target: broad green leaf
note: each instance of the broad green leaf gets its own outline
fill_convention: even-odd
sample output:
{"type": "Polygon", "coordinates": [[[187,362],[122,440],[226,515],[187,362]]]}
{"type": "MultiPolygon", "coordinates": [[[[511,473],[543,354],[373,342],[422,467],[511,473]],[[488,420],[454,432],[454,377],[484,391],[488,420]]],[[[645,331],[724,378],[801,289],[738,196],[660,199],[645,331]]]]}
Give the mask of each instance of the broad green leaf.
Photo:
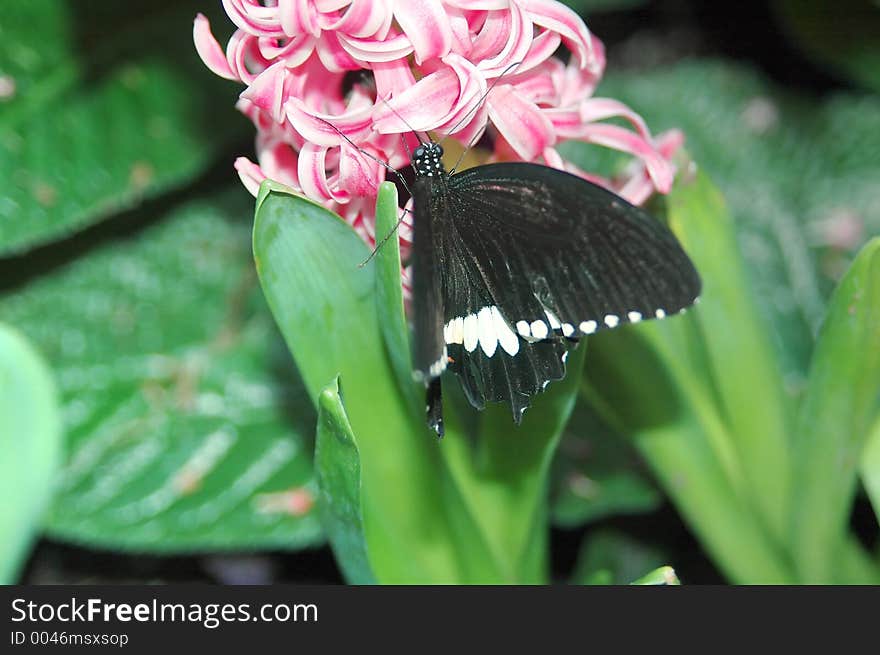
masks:
{"type": "MultiPolygon", "coordinates": [[[[259,195],[254,237],[255,255],[266,295],[311,393],[316,394],[339,374],[345,391],[345,410],[359,450],[364,531],[373,572],[379,582],[539,582],[547,580],[546,479],[551,456],[574,401],[578,378],[576,373],[538,398],[517,430],[507,408],[496,405],[478,413],[465,403],[453,377],[444,381],[446,437],[439,441],[426,429],[423,404],[412,402],[405,386],[413,384],[411,372],[405,364],[406,337],[402,305],[393,286],[401,284],[395,241],[391,239],[366,267],[359,267],[369,250],[349,226],[325,209],[268,182],[259,195]]],[[[379,226],[391,226],[398,215],[392,194],[380,208],[379,226]]],[[[584,349],[580,348],[568,360],[571,371],[579,371],[584,349]]]]}
{"type": "Polygon", "coordinates": [[[576,400],[579,380],[587,347],[585,342],[569,354],[565,379],[550,385],[546,392],[537,396],[518,427],[514,425],[509,408],[502,404],[491,405],[481,412],[477,412],[464,402],[456,379],[448,377],[444,385],[446,432],[441,451],[452,479],[461,493],[464,503],[477,524],[505,582],[536,583],[546,582],[547,571],[548,475],[553,456],[576,400]]]}
{"type": "Polygon", "coordinates": [[[568,424],[553,465],[552,516],[554,524],[564,527],[573,527],[614,515],[646,513],[658,508],[663,498],[651,480],[645,466],[626,436],[614,433],[596,414],[595,410],[586,403],[578,403],[568,424]]]}
{"type": "Polygon", "coordinates": [[[350,584],[375,584],[375,578],[370,568],[369,557],[364,534],[360,488],[361,480],[358,448],[342,402],[338,382],[334,382],[325,389],[319,398],[319,410],[315,456],[316,479],[318,487],[322,523],[339,565],[350,584]]]}
{"type": "Polygon", "coordinates": [[[0,176],[7,182],[0,203],[0,255],[15,254],[68,235],[153,196],[190,182],[204,171],[223,150],[247,134],[246,122],[233,109],[237,90],[233,84],[220,81],[202,65],[192,44],[192,19],[204,3],[136,2],[117,8],[93,1],[74,3],[41,0],[25,3],[6,3],[0,23],[0,72],[14,89],[0,104],[0,176]]]}
{"type": "Polygon", "coordinates": [[[312,457],[307,437],[312,433],[315,416],[262,299],[249,252],[250,209],[246,194],[237,189],[214,198],[194,201],[125,238],[109,234],[84,256],[29,281],[0,301],[0,314],[30,337],[47,358],[59,380],[67,438],[67,458],[59,477],[46,528],[52,537],[102,547],[154,552],[255,548],[298,548],[322,541],[319,519],[313,510],[312,457]]]}
{"type": "MultiPolygon", "coordinates": [[[[704,173],[698,173],[677,184],[668,199],[668,215],[670,224],[691,256],[703,280],[701,301],[694,313],[699,332],[690,338],[705,343],[707,370],[698,365],[682,374],[694,379],[694,384],[716,388],[721,408],[720,413],[727,425],[739,463],[738,467],[755,506],[781,543],[788,533],[789,467],[788,421],[790,412],[776,361],[756,306],[753,302],[730,218],[720,195],[704,173]]],[[[679,352],[672,357],[680,361],[684,359],[679,352]]]]}
{"type": "MultiPolygon", "coordinates": [[[[868,235],[880,233],[880,218],[874,182],[880,175],[880,97],[838,94],[820,101],[792,96],[745,68],[706,60],[686,62],[672,67],[641,73],[608,73],[596,94],[621,99],[642,115],[655,133],[677,126],[685,132],[687,148],[700,170],[706,171],[718,185],[728,203],[755,302],[769,331],[781,367],[787,394],[796,396],[805,388],[814,335],[824,315],[825,304],[839,278],[868,235]]],[[[617,170],[626,158],[611,156],[599,158],[604,148],[569,144],[562,152],[587,169],[617,170]]]]}
{"type": "Polygon", "coordinates": [[[869,0],[846,0],[830,3],[823,0],[776,0],[773,5],[784,24],[786,36],[794,40],[795,44],[820,64],[874,91],[880,91],[880,43],[877,38],[880,31],[880,6],[869,0]]]}
{"type": "Polygon", "coordinates": [[[380,188],[377,201],[376,214],[376,234],[379,241],[391,235],[376,254],[376,273],[375,288],[378,314],[381,318],[380,323],[387,353],[403,394],[412,398],[414,408],[422,402],[416,400],[416,386],[413,382],[408,329],[404,309],[404,302],[401,281],[401,259],[397,234],[399,208],[396,188],[391,182],[384,182],[380,188]]]}
{"type": "Polygon", "coordinates": [[[636,585],[674,586],[682,584],[674,570],[671,566],[663,566],[630,583],[636,585]]]}
{"type": "Polygon", "coordinates": [[[575,584],[628,584],[662,565],[665,559],[664,553],[658,548],[640,542],[623,533],[613,530],[605,529],[588,533],[581,545],[579,555],[571,581],[575,584]]]}
{"type": "Polygon", "coordinates": [[[880,522],[880,420],[877,420],[873,427],[864,449],[861,462],[861,479],[873,506],[876,515],[880,522]]]}
{"type": "Polygon", "coordinates": [[[880,408],[880,256],[880,238],[875,238],[865,246],[835,292],[818,338],[810,373],[809,385],[801,407],[793,455],[795,468],[793,540],[799,572],[804,582],[816,583],[835,582],[835,572],[856,489],[858,468],[863,450],[880,408]]]}
{"type": "Polygon", "coordinates": [[[4,324],[0,324],[0,495],[4,499],[0,513],[0,584],[13,584],[37,534],[51,494],[54,478],[61,456],[61,422],[55,383],[45,362],[20,333],[4,324]]]}
{"type": "Polygon", "coordinates": [[[330,211],[273,183],[264,183],[258,198],[254,231],[254,255],[264,292],[314,402],[324,388],[339,376],[345,389],[345,408],[360,454],[362,501],[365,532],[374,575],[382,583],[461,582],[457,558],[449,539],[442,488],[438,478],[437,441],[429,434],[422,418],[414,414],[401,392],[385,350],[375,299],[375,259],[362,268],[358,266],[370,255],[367,247],[351,227],[330,211]]]}
{"type": "MultiPolygon", "coordinates": [[[[741,489],[731,480],[715,441],[730,439],[723,429],[718,437],[712,435],[720,429],[712,406],[701,407],[705,401],[694,395],[670,369],[668,359],[658,352],[649,332],[659,327],[646,323],[598,334],[592,338],[592,347],[585,366],[584,396],[619,433],[629,435],[690,527],[721,570],[735,583],[787,583],[793,579],[782,557],[741,495],[741,489]]],[[[668,325],[691,320],[691,316],[664,319],[668,325]]]]}

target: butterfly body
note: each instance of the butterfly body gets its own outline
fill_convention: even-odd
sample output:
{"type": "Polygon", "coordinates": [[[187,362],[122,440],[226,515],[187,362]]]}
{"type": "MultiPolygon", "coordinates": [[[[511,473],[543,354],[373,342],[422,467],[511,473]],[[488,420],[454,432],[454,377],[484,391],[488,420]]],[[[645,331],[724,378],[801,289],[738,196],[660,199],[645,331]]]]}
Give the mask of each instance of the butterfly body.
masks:
{"type": "Polygon", "coordinates": [[[508,402],[517,424],[534,396],[564,375],[567,352],[585,335],[623,324],[675,314],[693,303],[700,291],[700,280],[690,260],[667,228],[618,196],[569,173],[541,165],[525,163],[486,164],[451,175],[444,170],[440,145],[428,142],[413,153],[414,184],[413,307],[415,334],[413,358],[416,375],[428,384],[427,423],[440,435],[443,431],[439,377],[447,368],[457,375],[470,403],[481,410],[487,402],[508,402]]]}

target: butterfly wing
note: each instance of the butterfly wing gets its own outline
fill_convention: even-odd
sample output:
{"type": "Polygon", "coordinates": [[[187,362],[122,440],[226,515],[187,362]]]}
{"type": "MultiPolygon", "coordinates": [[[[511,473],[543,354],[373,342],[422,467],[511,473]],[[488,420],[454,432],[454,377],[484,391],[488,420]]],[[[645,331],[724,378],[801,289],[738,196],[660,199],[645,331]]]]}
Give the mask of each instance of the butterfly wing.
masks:
{"type": "MultiPolygon", "coordinates": [[[[700,291],[700,279],[690,260],[667,228],[643,211],[611,193],[576,176],[544,166],[522,163],[484,165],[428,184],[429,193],[416,193],[416,241],[423,223],[430,223],[436,295],[431,351],[435,368],[417,363],[432,378],[448,365],[458,376],[469,400],[477,408],[489,401],[508,401],[518,423],[531,398],[551,381],[564,377],[566,350],[581,336],[621,324],[675,314],[694,302],[700,291]]],[[[419,335],[419,268],[414,269],[417,341],[425,342],[426,333],[419,335]]],[[[416,258],[423,251],[414,243],[416,258]]]]}

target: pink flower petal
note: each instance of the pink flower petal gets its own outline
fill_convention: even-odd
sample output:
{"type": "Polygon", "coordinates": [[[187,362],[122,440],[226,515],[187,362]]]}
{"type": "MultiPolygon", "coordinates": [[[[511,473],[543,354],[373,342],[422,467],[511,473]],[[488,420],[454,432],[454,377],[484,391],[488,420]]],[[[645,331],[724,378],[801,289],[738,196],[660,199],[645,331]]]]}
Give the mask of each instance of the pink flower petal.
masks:
{"type": "Polygon", "coordinates": [[[376,162],[370,159],[357,149],[353,148],[347,143],[343,143],[341,147],[338,186],[356,197],[373,197],[377,194],[378,186],[384,179],[383,173],[384,169],[376,162]]]}
{"type": "Polygon", "coordinates": [[[651,136],[647,126],[642,118],[635,112],[624,104],[616,100],[607,98],[591,98],[581,103],[579,112],[581,120],[586,123],[595,122],[614,117],[622,117],[629,121],[643,138],[650,140],[651,136]]]}
{"type": "Polygon", "coordinates": [[[248,88],[240,96],[249,101],[272,117],[277,123],[281,123],[284,118],[283,106],[285,81],[288,75],[288,71],[283,61],[278,61],[264,71],[253,80],[248,88]]]}
{"type": "Polygon", "coordinates": [[[550,31],[545,31],[532,40],[531,46],[518,67],[511,72],[518,74],[524,73],[533,69],[547,60],[555,53],[559,46],[561,41],[561,37],[558,33],[550,31]]]}
{"type": "Polygon", "coordinates": [[[318,12],[312,1],[306,0],[278,0],[277,16],[284,33],[290,36],[296,36],[307,34],[318,38],[321,34],[321,29],[318,22],[318,12]]]}
{"type": "Polygon", "coordinates": [[[450,52],[453,38],[451,25],[440,0],[394,0],[394,16],[403,31],[413,45],[416,63],[420,64],[428,59],[436,57],[443,57],[450,52]]]}
{"type": "Polygon", "coordinates": [[[671,164],[664,159],[651,143],[639,135],[617,125],[604,124],[598,123],[583,126],[579,138],[584,141],[611,148],[634,155],[643,161],[647,171],[658,191],[666,194],[670,190],[673,179],[673,170],[671,164]]]}
{"type": "Polygon", "coordinates": [[[279,39],[267,37],[260,37],[257,42],[261,56],[269,61],[282,60],[287,68],[292,69],[299,67],[307,60],[315,48],[317,41],[314,37],[307,33],[291,38],[280,47],[278,43],[279,39]]]}
{"type": "Polygon", "coordinates": [[[445,0],[446,4],[467,10],[475,11],[488,10],[497,10],[506,9],[511,5],[511,0],[445,0]]]}
{"type": "Polygon", "coordinates": [[[269,66],[269,62],[264,59],[259,51],[258,38],[242,30],[237,30],[230,39],[227,45],[227,60],[236,77],[248,85],[260,72],[269,66]]]}
{"type": "Polygon", "coordinates": [[[344,41],[348,39],[343,35],[332,32],[325,32],[318,41],[317,50],[320,60],[329,71],[334,72],[340,72],[350,70],[356,70],[363,67],[348,50],[344,41]]]}
{"type": "Polygon", "coordinates": [[[327,148],[306,142],[299,154],[298,163],[298,178],[304,194],[310,198],[322,202],[333,199],[326,173],[326,164],[327,148]]]}
{"type": "Polygon", "coordinates": [[[559,33],[565,43],[577,56],[581,67],[595,70],[598,64],[593,51],[590,34],[582,20],[572,9],[555,0],[515,0],[522,6],[533,23],[559,33]]]}
{"type": "Polygon", "coordinates": [[[445,121],[458,99],[461,91],[458,77],[451,68],[444,68],[423,78],[388,101],[388,105],[377,105],[373,116],[374,128],[381,133],[398,133],[412,130],[423,131],[434,129],[445,121]]]}
{"type": "Polygon", "coordinates": [[[345,141],[342,135],[356,143],[363,141],[370,135],[372,126],[372,106],[359,107],[338,115],[318,112],[308,107],[305,102],[292,96],[287,101],[285,108],[290,125],[308,142],[326,147],[339,145],[345,141]]]}
{"type": "Polygon", "coordinates": [[[234,80],[238,79],[232,70],[221,47],[214,37],[211,31],[209,21],[203,14],[199,13],[194,20],[193,33],[193,39],[198,54],[207,67],[217,75],[225,79],[234,80]]]}
{"type": "Polygon", "coordinates": [[[399,34],[381,41],[370,39],[361,39],[339,34],[339,41],[342,47],[352,58],[367,62],[387,62],[405,58],[413,51],[413,47],[408,38],[405,34],[399,34]]]}
{"type": "Polygon", "coordinates": [[[329,25],[326,29],[341,32],[350,36],[362,38],[373,37],[378,40],[385,40],[394,19],[391,0],[353,0],[341,18],[329,25]]]}
{"type": "Polygon", "coordinates": [[[259,0],[222,0],[224,9],[234,24],[242,30],[254,36],[268,36],[281,37],[285,35],[279,20],[277,7],[263,6],[259,0]]]}
{"type": "Polygon", "coordinates": [[[404,59],[398,59],[388,62],[372,62],[371,67],[375,81],[377,97],[387,100],[409,88],[415,84],[415,78],[408,62],[404,59]]]}
{"type": "Polygon", "coordinates": [[[474,42],[474,47],[470,55],[471,61],[476,61],[479,69],[489,78],[509,72],[516,73],[533,44],[533,32],[532,25],[523,12],[516,4],[512,4],[510,10],[490,12],[482,29],[474,42]],[[517,64],[516,68],[508,70],[513,64],[517,64]]]}
{"type": "Polygon", "coordinates": [[[489,94],[488,99],[489,117],[499,132],[510,145],[520,158],[526,161],[532,161],[548,147],[555,142],[555,133],[552,123],[541,112],[537,105],[524,98],[511,85],[497,85],[489,94]]]}
{"type": "Polygon", "coordinates": [[[245,188],[255,197],[258,195],[260,185],[266,178],[266,176],[258,165],[252,162],[247,157],[238,157],[235,161],[234,165],[245,188]]]}

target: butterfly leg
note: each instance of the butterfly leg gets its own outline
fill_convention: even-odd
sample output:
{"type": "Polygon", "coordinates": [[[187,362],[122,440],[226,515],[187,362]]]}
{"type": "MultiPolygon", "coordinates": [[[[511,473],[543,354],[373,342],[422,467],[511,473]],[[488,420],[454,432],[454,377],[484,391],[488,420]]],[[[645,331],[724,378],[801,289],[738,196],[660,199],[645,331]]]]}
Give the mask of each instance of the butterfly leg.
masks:
{"type": "Polygon", "coordinates": [[[437,434],[438,438],[444,437],[444,428],[442,412],[442,401],[441,382],[439,377],[431,380],[428,385],[426,395],[426,417],[428,426],[437,434]]]}

